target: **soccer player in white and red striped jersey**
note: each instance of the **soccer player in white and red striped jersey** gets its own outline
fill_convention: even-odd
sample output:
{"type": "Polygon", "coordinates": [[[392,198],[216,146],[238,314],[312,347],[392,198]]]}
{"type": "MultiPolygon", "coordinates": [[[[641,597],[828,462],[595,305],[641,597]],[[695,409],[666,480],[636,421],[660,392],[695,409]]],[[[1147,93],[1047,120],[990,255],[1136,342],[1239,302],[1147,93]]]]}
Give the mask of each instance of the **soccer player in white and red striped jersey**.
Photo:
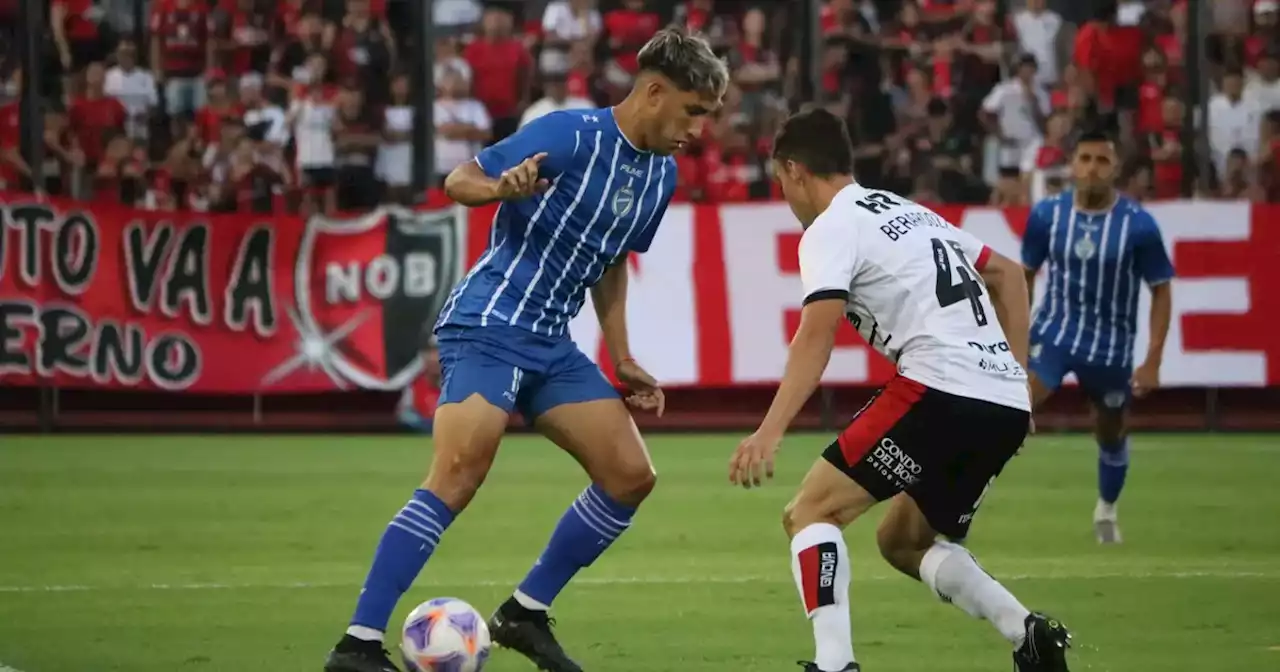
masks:
{"type": "Polygon", "coordinates": [[[859,672],[852,645],[848,596],[851,569],[842,529],[883,500],[893,500],[877,535],[881,554],[897,570],[924,583],[937,595],[970,614],[988,620],[1011,642],[1018,672],[1065,672],[1070,635],[1059,621],[1029,610],[982,568],[961,544],[991,483],[1018,450],[1029,430],[1031,406],[1025,370],[1030,312],[1022,266],[994,252],[929,209],[894,194],[863,187],[852,178],[852,151],[844,121],[820,108],[790,117],[774,142],[774,169],[787,201],[805,229],[799,248],[800,272],[805,295],[800,326],[791,344],[784,376],[770,410],[756,432],[741,443],[730,462],[730,481],[751,488],[772,475],[774,456],[789,425],[822,380],[840,323],[847,318],[873,348],[897,363],[898,374],[869,401],[811,469],[783,516],[791,547],[793,575],[814,630],[816,653],[805,672],[859,672]]]}

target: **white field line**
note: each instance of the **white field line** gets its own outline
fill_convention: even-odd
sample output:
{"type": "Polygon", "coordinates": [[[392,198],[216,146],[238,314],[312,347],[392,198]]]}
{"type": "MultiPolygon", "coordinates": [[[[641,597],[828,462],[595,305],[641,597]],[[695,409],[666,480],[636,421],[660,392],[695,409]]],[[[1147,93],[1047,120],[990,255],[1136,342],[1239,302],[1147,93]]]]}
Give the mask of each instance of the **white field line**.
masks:
{"type": "Polygon", "coordinates": [[[6,665],[2,662],[0,662],[0,672],[21,672],[21,671],[6,665]]]}
{"type": "MultiPolygon", "coordinates": [[[[38,593],[124,591],[210,591],[268,589],[309,589],[358,588],[360,584],[352,582],[261,582],[229,583],[212,582],[208,583],[174,583],[103,585],[14,585],[0,586],[0,593],[38,593]]],[[[1176,580],[1199,579],[1280,579],[1280,571],[1201,570],[1197,571],[1110,571],[1007,573],[999,574],[997,578],[1008,581],[1029,580],[1049,581],[1103,579],[1161,579],[1176,580]]],[[[578,585],[681,585],[704,584],[788,584],[792,581],[783,574],[775,576],[676,576],[586,577],[573,581],[578,585]]],[[[517,583],[518,579],[506,580],[479,580],[425,582],[419,585],[470,588],[507,587],[517,583]]],[[[876,582],[902,579],[897,575],[853,576],[853,582],[876,582]]],[[[11,672],[1,666],[0,672],[11,672]]]]}

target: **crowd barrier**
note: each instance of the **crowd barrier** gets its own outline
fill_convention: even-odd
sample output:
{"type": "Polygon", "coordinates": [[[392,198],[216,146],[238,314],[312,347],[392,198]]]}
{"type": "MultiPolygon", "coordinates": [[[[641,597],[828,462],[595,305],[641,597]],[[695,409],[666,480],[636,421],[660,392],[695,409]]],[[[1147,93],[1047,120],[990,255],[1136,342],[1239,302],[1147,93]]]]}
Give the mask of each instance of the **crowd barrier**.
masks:
{"type": "MultiPolygon", "coordinates": [[[[160,213],[0,194],[0,428],[339,429],[365,430],[394,427],[393,409],[400,390],[422,370],[418,351],[425,319],[438,311],[449,289],[487,244],[492,209],[384,209],[348,218],[160,213]]],[[[669,415],[660,426],[719,429],[749,425],[763,413],[783,366],[788,341],[798,322],[800,291],[796,255],[799,227],[785,204],[672,205],[648,254],[632,257],[628,313],[634,354],[670,391],[669,415]]],[[[1234,202],[1179,201],[1151,205],[1177,269],[1173,321],[1162,366],[1163,391],[1137,406],[1139,425],[1166,427],[1280,428],[1280,207],[1234,202]]],[[[847,329],[842,332],[822,389],[803,418],[806,426],[839,425],[894,368],[847,329]]],[[[949,206],[939,212],[998,251],[1016,257],[1026,210],[949,206]]],[[[1087,425],[1084,403],[1069,389],[1041,419],[1042,428],[1087,425]]],[[[590,305],[570,326],[575,341],[606,370],[610,369],[590,305]]],[[[1146,351],[1145,319],[1134,347],[1146,351]]]]}

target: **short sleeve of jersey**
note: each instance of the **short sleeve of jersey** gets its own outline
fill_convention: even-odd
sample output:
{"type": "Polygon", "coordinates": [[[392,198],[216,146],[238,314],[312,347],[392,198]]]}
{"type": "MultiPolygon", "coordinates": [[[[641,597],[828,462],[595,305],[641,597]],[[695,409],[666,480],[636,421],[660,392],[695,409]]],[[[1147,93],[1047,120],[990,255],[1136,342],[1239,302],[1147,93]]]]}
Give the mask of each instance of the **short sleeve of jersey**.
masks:
{"type": "Polygon", "coordinates": [[[817,301],[829,299],[847,300],[852,283],[860,261],[858,255],[857,227],[853,221],[843,222],[824,214],[802,236],[798,251],[800,272],[803,288],[805,305],[817,301]]]}
{"type": "Polygon", "coordinates": [[[667,208],[674,194],[677,182],[677,170],[675,161],[665,157],[659,169],[659,181],[661,185],[661,189],[651,217],[647,221],[637,237],[630,245],[631,250],[638,253],[644,253],[648,251],[665,214],[667,208]]]}
{"type": "Polygon", "coordinates": [[[1022,263],[1027,269],[1036,270],[1048,259],[1050,249],[1051,219],[1050,213],[1053,207],[1051,201],[1042,201],[1032,209],[1028,217],[1022,240],[1021,251],[1022,263]]]}
{"type": "Polygon", "coordinates": [[[983,270],[992,252],[988,246],[975,236],[953,225],[955,239],[959,245],[967,261],[979,272],[983,270]]]}
{"type": "Polygon", "coordinates": [[[549,178],[557,176],[569,168],[579,142],[577,123],[578,116],[571,113],[552,113],[539,118],[520,128],[516,133],[481,151],[476,160],[486,176],[496,179],[505,171],[538,154],[546,152],[547,156],[540,164],[540,176],[549,178]]]}
{"type": "Polygon", "coordinates": [[[1134,242],[1133,256],[1135,269],[1148,285],[1153,286],[1165,283],[1174,278],[1175,271],[1163,241],[1162,235],[1153,217],[1145,210],[1139,212],[1135,217],[1138,225],[1134,242]]]}

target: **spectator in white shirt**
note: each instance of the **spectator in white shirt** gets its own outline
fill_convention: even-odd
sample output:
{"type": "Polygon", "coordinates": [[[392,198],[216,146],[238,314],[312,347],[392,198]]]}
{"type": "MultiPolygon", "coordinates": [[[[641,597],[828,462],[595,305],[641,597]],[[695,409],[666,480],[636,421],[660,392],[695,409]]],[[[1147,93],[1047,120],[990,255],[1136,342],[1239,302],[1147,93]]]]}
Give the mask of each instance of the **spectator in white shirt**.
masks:
{"type": "Polygon", "coordinates": [[[1261,54],[1255,73],[1251,73],[1245,88],[1244,97],[1258,106],[1263,114],[1280,108],[1280,56],[1273,49],[1269,48],[1261,54]]]}
{"type": "Polygon", "coordinates": [[[568,95],[566,73],[557,72],[543,73],[543,83],[544,97],[536,101],[527,108],[521,118],[520,126],[523,126],[540,117],[555,111],[574,109],[595,108],[593,101],[583,98],[568,95]]]}
{"type": "Polygon", "coordinates": [[[600,13],[592,0],[554,0],[547,5],[543,15],[542,27],[546,44],[566,48],[569,43],[582,40],[593,41],[601,32],[603,25],[600,13]]]}
{"type": "Polygon", "coordinates": [[[1045,90],[1035,83],[1037,71],[1037,62],[1034,56],[1026,54],[1020,58],[1015,75],[994,87],[982,103],[983,120],[999,141],[998,166],[1000,170],[1015,177],[1019,174],[1023,156],[1030,145],[1042,137],[1044,120],[1051,110],[1050,99],[1045,90]]]}
{"type": "Polygon", "coordinates": [[[471,66],[459,53],[458,38],[446,36],[437,39],[435,43],[435,53],[433,78],[436,86],[441,86],[446,72],[452,70],[462,76],[470,87],[473,77],[473,72],[471,66]]]}
{"type": "Polygon", "coordinates": [[[434,157],[436,175],[434,184],[441,184],[445,176],[459,165],[473,159],[482,147],[492,136],[492,121],[484,105],[471,96],[469,85],[455,70],[446,72],[434,105],[433,121],[435,126],[434,157]]]}
{"type": "Polygon", "coordinates": [[[1208,134],[1210,153],[1213,164],[1219,175],[1225,174],[1228,155],[1235,149],[1243,150],[1250,159],[1256,157],[1260,138],[1261,123],[1264,116],[1258,104],[1244,96],[1244,73],[1237,67],[1224,73],[1220,92],[1212,96],[1208,105],[1208,134]]]}
{"type": "Polygon", "coordinates": [[[262,92],[264,82],[262,76],[255,73],[248,73],[240,78],[238,88],[241,103],[245,109],[243,119],[246,129],[250,130],[259,129],[260,136],[264,141],[280,147],[287,145],[290,139],[289,125],[284,110],[266,100],[262,92]]]}
{"type": "Polygon", "coordinates": [[[1059,39],[1063,25],[1062,17],[1046,7],[1047,0],[1027,0],[1025,8],[1014,13],[1012,19],[1020,51],[1035,56],[1037,67],[1036,82],[1047,87],[1057,85],[1059,77],[1059,39]]]}
{"type": "Polygon", "coordinates": [[[130,138],[144,143],[149,135],[149,122],[152,111],[158,107],[159,101],[156,82],[152,74],[148,71],[138,67],[137,48],[135,43],[130,40],[122,40],[116,50],[117,65],[110,68],[106,73],[104,81],[104,93],[117,99],[127,111],[126,132],[130,138]]]}
{"type": "Polygon", "coordinates": [[[557,58],[562,58],[573,44],[582,42],[592,46],[604,27],[601,15],[594,5],[594,0],[553,0],[546,7],[543,17],[543,48],[539,65],[544,69],[552,68],[557,58]]]}

